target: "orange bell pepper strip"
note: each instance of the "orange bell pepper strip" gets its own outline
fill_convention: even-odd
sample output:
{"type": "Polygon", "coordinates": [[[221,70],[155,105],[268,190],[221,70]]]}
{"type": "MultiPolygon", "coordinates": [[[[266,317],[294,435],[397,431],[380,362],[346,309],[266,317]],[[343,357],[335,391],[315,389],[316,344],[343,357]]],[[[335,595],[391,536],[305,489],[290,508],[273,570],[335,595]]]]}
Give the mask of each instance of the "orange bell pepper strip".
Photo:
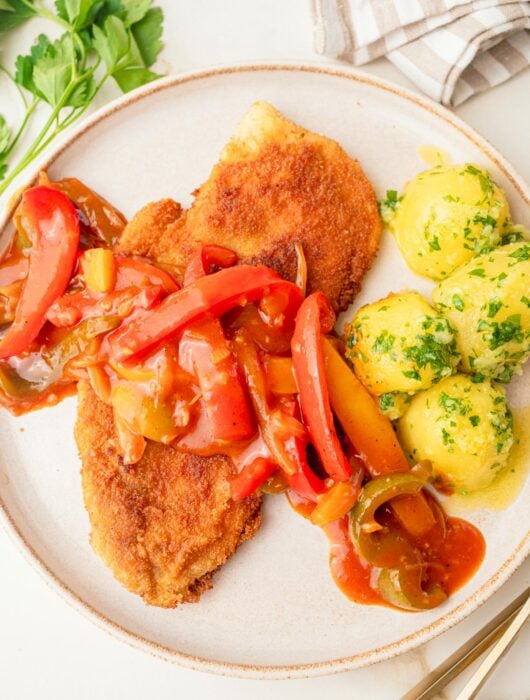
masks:
{"type": "Polygon", "coordinates": [[[45,322],[47,310],[66,289],[76,262],[80,235],[79,222],[75,208],[66,195],[46,187],[36,187],[25,191],[15,215],[18,225],[22,228],[32,243],[29,253],[28,273],[16,308],[14,320],[0,341],[0,358],[6,358],[21,353],[37,336],[45,322]]]}
{"type": "Polygon", "coordinates": [[[251,495],[269,478],[277,471],[278,467],[273,461],[262,457],[258,457],[249,464],[244,466],[239,474],[230,480],[230,486],[233,500],[241,500],[251,495]]]}
{"type": "Polygon", "coordinates": [[[317,504],[311,514],[310,519],[313,524],[322,526],[339,519],[348,513],[353,507],[358,500],[362,479],[362,472],[358,472],[357,481],[339,482],[335,483],[329,490],[318,498],[317,504]]]}
{"type": "Polygon", "coordinates": [[[275,290],[283,290],[288,294],[294,305],[299,305],[303,299],[300,289],[293,284],[284,280],[274,271],[264,266],[239,265],[203,277],[169,296],[155,309],[148,314],[144,314],[120,329],[108,339],[115,358],[120,361],[130,358],[139,353],[148,351],[167,338],[173,337],[190,325],[208,315],[218,317],[232,309],[260,299],[275,290]]]}
{"type": "MultiPolygon", "coordinates": [[[[185,369],[196,375],[202,395],[202,403],[208,419],[212,441],[216,443],[239,441],[250,437],[255,431],[237,361],[226,337],[220,321],[215,318],[207,318],[186,329],[182,335],[180,346],[181,356],[187,358],[185,369]]],[[[231,267],[237,262],[237,255],[232,251],[221,246],[209,245],[202,247],[190,260],[184,276],[184,285],[190,284],[210,273],[217,267],[231,267]]]]}
{"type": "MultiPolygon", "coordinates": [[[[323,346],[326,378],[332,407],[347,436],[362,458],[371,477],[409,471],[409,464],[388,418],[382,414],[376,402],[354,373],[329,339],[324,337],[323,346]]],[[[392,507],[399,520],[411,535],[419,536],[429,531],[435,524],[435,517],[422,493],[412,496],[403,496],[392,501],[392,507]]]]}
{"type": "Polygon", "coordinates": [[[299,391],[301,410],[315,448],[327,474],[336,481],[348,481],[352,476],[352,468],[341,446],[335,430],[326,381],[324,357],[322,347],[322,334],[330,332],[335,322],[335,314],[329,302],[322,292],[315,292],[305,299],[296,316],[295,329],[291,343],[292,354],[295,376],[299,391]]]}
{"type": "Polygon", "coordinates": [[[323,338],[324,369],[332,407],[339,421],[350,440],[365,463],[371,477],[375,477],[385,474],[408,471],[410,466],[399,444],[397,437],[388,418],[382,414],[373,398],[358,379],[329,339],[323,338]]]}

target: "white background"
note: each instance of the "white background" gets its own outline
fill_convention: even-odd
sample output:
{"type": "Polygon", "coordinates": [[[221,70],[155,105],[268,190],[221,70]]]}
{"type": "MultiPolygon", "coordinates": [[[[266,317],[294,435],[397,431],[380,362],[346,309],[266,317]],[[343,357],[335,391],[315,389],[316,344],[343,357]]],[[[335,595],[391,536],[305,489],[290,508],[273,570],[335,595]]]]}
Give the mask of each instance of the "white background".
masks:
{"type": "MultiPolygon", "coordinates": [[[[233,700],[241,698],[312,699],[347,697],[395,700],[456,648],[529,584],[530,568],[527,562],[498,594],[462,624],[417,651],[387,662],[354,672],[308,680],[284,681],[255,681],[224,678],[184,670],[129,647],[106,634],[69,607],[47,585],[18,552],[6,533],[0,531],[0,700],[38,699],[102,699],[171,698],[233,700]]],[[[314,59],[310,0],[159,0],[166,13],[164,63],[167,72],[186,71],[222,63],[270,59],[314,59]]],[[[508,83],[475,98],[457,109],[457,113],[483,134],[507,157],[526,180],[530,181],[530,139],[528,135],[528,116],[530,109],[530,73],[528,69],[508,83]]],[[[478,696],[484,700],[527,700],[530,696],[530,669],[527,661],[530,638],[529,625],[478,696]]],[[[13,33],[0,47],[2,61],[8,66],[18,53],[26,50],[36,32],[34,23],[13,33]]],[[[410,87],[414,87],[384,59],[366,67],[367,71],[410,87]]],[[[2,81],[0,85],[0,113],[16,115],[15,96],[2,81]]],[[[466,674],[446,690],[445,699],[454,698],[465,680],[466,674]]],[[[99,103],[115,94],[110,87],[99,103]]]]}

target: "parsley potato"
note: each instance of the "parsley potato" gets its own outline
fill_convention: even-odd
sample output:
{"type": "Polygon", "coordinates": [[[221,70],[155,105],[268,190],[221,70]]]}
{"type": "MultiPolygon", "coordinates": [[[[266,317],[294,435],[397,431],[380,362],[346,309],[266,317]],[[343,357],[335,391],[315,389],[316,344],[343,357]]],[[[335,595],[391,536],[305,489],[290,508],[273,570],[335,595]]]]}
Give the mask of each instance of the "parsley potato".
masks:
{"type": "Polygon", "coordinates": [[[456,375],[445,379],[429,389],[413,397],[407,410],[398,422],[398,436],[411,461],[430,460],[433,466],[433,473],[445,486],[463,493],[475,491],[487,487],[506,465],[513,439],[511,414],[507,406],[503,387],[486,380],[478,384],[467,375],[456,375]]]}
{"type": "Polygon", "coordinates": [[[495,378],[500,381],[508,382],[513,374],[519,371],[522,364],[530,354],[530,243],[524,241],[500,247],[489,253],[479,256],[458,269],[448,278],[438,284],[433,293],[433,301],[438,311],[446,316],[457,333],[457,347],[462,357],[462,367],[464,371],[495,378]]]}
{"type": "Polygon", "coordinates": [[[446,318],[438,314],[420,294],[414,291],[392,294],[385,298],[362,307],[345,329],[346,355],[353,364],[357,375],[371,393],[378,396],[381,409],[391,418],[396,418],[403,410],[409,398],[408,394],[429,388],[432,384],[455,372],[460,358],[456,349],[454,333],[446,318]]]}
{"type": "Polygon", "coordinates": [[[504,193],[491,179],[486,171],[472,164],[454,166],[440,165],[420,173],[407,183],[400,199],[394,191],[387,192],[387,200],[380,205],[382,216],[394,234],[402,255],[411,269],[422,276],[438,280],[447,277],[453,270],[481,252],[499,244],[503,236],[509,232],[509,206],[504,193]]]}

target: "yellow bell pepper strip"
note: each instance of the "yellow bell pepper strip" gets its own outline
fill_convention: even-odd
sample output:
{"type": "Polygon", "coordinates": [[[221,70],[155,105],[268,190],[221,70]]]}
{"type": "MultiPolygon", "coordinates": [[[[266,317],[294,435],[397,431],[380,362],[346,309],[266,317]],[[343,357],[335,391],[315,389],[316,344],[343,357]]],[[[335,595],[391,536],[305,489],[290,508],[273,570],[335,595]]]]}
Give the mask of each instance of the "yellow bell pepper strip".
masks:
{"type": "MultiPolygon", "coordinates": [[[[355,375],[330,339],[324,337],[323,348],[327,383],[332,408],[346,434],[363,460],[369,473],[373,477],[394,473],[404,473],[409,471],[409,464],[388,418],[382,414],[376,402],[355,375]]],[[[412,496],[405,496],[393,502],[392,507],[399,520],[412,536],[420,536],[430,530],[435,524],[435,519],[430,508],[422,493],[412,496]]]]}
{"type": "Polygon", "coordinates": [[[412,562],[407,567],[388,569],[382,569],[377,580],[377,587],[382,598],[396,607],[412,611],[420,611],[435,608],[447,599],[447,594],[439,584],[432,585],[427,591],[423,590],[421,581],[422,573],[421,561],[412,562]]]}
{"type": "Polygon", "coordinates": [[[315,292],[304,300],[296,316],[295,329],[291,343],[292,356],[296,380],[299,391],[301,410],[315,448],[327,474],[336,481],[346,481],[352,477],[352,468],[341,446],[335,430],[325,375],[325,366],[322,345],[322,335],[331,331],[335,321],[335,315],[330,303],[322,292],[315,292]]]}
{"type": "Polygon", "coordinates": [[[171,405],[155,395],[151,395],[145,387],[136,383],[131,383],[124,381],[119,381],[114,386],[111,393],[110,400],[115,412],[129,427],[132,431],[151,440],[165,444],[169,444],[182,432],[182,428],[178,426],[173,418],[171,405]]]}
{"type": "Polygon", "coordinates": [[[269,389],[273,394],[282,395],[296,394],[298,390],[294,375],[294,371],[292,359],[288,357],[270,356],[265,357],[265,365],[267,377],[267,382],[269,389]]]}
{"type": "Polygon", "coordinates": [[[251,495],[265,483],[278,469],[277,465],[271,460],[262,457],[258,457],[249,464],[244,466],[240,473],[230,480],[230,486],[233,500],[241,500],[251,495]]]}
{"type": "MultiPolygon", "coordinates": [[[[248,439],[255,431],[237,361],[226,337],[220,321],[215,318],[207,318],[198,322],[183,332],[180,344],[181,356],[187,357],[184,368],[197,377],[202,397],[202,404],[209,422],[212,441],[216,443],[228,443],[248,439]]],[[[232,267],[237,261],[237,255],[232,251],[221,246],[205,245],[191,259],[185,271],[184,284],[190,284],[219,268],[232,267]]]]}
{"type": "Polygon", "coordinates": [[[16,212],[17,225],[22,227],[31,241],[28,273],[16,308],[14,321],[0,340],[0,358],[6,358],[21,353],[34,340],[45,323],[47,310],[65,290],[70,279],[77,257],[79,238],[79,222],[74,206],[64,194],[46,187],[35,187],[24,192],[21,202],[16,212]]]}
{"type": "Polygon", "coordinates": [[[315,501],[317,494],[326,490],[325,482],[319,479],[308,464],[306,453],[308,436],[305,428],[299,420],[283,411],[278,407],[272,409],[269,405],[265,373],[256,347],[244,329],[240,329],[235,335],[233,343],[234,349],[245,378],[250,396],[256,415],[261,434],[273,460],[285,474],[290,487],[305,497],[315,501]]]}
{"type": "Polygon", "coordinates": [[[80,266],[87,288],[91,291],[95,292],[108,293],[114,289],[116,282],[116,266],[114,256],[111,250],[107,248],[93,248],[84,252],[80,260],[80,266]]]}
{"type": "Polygon", "coordinates": [[[284,280],[274,271],[264,266],[238,265],[203,277],[167,297],[157,308],[125,325],[109,338],[112,351],[115,358],[120,361],[130,358],[139,353],[148,351],[167,338],[173,337],[195,322],[208,315],[218,317],[232,309],[260,299],[276,290],[286,291],[292,301],[293,306],[298,306],[302,300],[301,290],[293,284],[284,280]]]}
{"type": "Polygon", "coordinates": [[[356,481],[340,482],[335,483],[329,490],[318,498],[317,504],[311,514],[310,519],[314,525],[322,526],[339,519],[348,513],[353,507],[358,500],[362,480],[361,476],[362,472],[358,472],[358,476],[356,481]]]}

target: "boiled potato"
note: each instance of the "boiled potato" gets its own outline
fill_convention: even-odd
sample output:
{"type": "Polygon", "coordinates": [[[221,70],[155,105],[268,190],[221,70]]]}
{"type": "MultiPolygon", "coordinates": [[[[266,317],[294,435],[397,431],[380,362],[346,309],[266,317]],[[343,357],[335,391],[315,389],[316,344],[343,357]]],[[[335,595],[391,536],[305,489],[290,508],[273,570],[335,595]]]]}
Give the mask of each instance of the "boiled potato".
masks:
{"type": "Polygon", "coordinates": [[[456,375],[444,379],[428,390],[413,397],[408,409],[398,422],[398,436],[411,461],[430,460],[433,465],[433,472],[444,485],[460,492],[470,492],[482,489],[489,485],[500,470],[505,467],[513,440],[511,415],[506,403],[504,388],[487,380],[477,384],[467,375],[456,375]]]}
{"type": "Polygon", "coordinates": [[[395,419],[407,400],[399,396],[400,391],[406,394],[428,388],[434,383],[454,372],[460,358],[456,350],[454,333],[448,321],[437,313],[419,293],[412,291],[393,295],[362,307],[345,329],[346,355],[352,361],[356,374],[372,394],[380,397],[381,408],[395,419]]]}
{"type": "Polygon", "coordinates": [[[530,354],[530,244],[524,241],[500,247],[489,253],[479,256],[453,272],[450,277],[438,284],[433,293],[433,300],[438,311],[446,316],[457,332],[457,346],[462,358],[462,368],[467,372],[472,372],[507,382],[530,354]]]}
{"type": "Polygon", "coordinates": [[[509,231],[509,206],[503,192],[491,179],[486,171],[472,164],[454,166],[440,165],[419,174],[407,183],[402,197],[398,198],[395,192],[387,193],[387,201],[381,204],[382,214],[394,234],[401,252],[410,268],[420,275],[437,280],[447,277],[453,270],[484,250],[488,250],[500,243],[502,236],[509,231]]]}

